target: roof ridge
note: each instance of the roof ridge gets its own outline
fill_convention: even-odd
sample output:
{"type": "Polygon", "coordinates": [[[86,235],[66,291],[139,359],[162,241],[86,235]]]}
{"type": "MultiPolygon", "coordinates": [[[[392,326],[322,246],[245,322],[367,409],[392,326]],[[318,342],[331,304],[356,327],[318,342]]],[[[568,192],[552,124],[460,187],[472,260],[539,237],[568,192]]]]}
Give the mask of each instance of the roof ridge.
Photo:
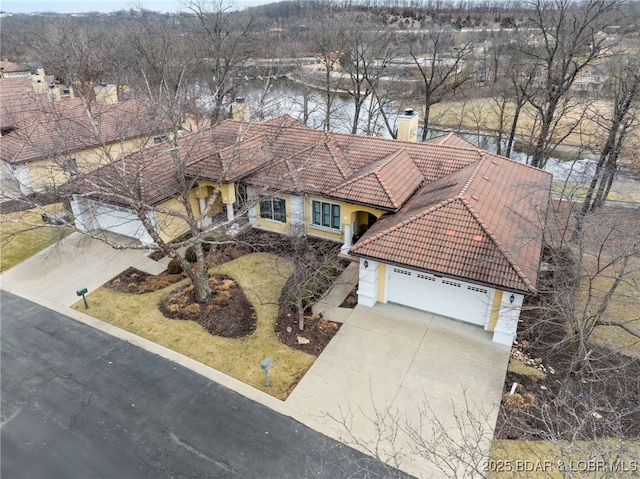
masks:
{"type": "MultiPolygon", "coordinates": [[[[389,165],[393,161],[401,154],[407,152],[402,148],[387,157],[388,158],[383,159],[380,164],[373,168],[372,172],[375,176],[384,191],[391,203],[393,207],[397,209],[399,207],[398,203],[382,177],[380,170],[389,165]]],[[[409,156],[409,158],[413,163],[413,161],[409,156]]]]}
{"type": "Polygon", "coordinates": [[[325,139],[324,144],[332,158],[341,175],[345,179],[353,173],[353,169],[349,165],[348,161],[344,158],[344,154],[335,140],[328,134],[329,132],[325,132],[325,139]],[[342,159],[338,158],[334,153],[333,148],[336,148],[343,155],[342,159]],[[342,162],[346,163],[347,166],[350,171],[343,170],[342,162]]]}
{"type": "Polygon", "coordinates": [[[480,154],[481,158],[477,162],[475,167],[469,176],[467,180],[460,191],[459,195],[464,195],[467,191],[470,186],[475,179],[478,172],[480,168],[484,163],[487,158],[486,154],[480,154]]]}
{"type": "Polygon", "coordinates": [[[536,291],[530,280],[522,271],[521,267],[514,261],[509,252],[482,219],[476,210],[464,196],[460,195],[459,198],[464,206],[469,211],[480,227],[494,244],[498,250],[508,262],[516,273],[516,274],[522,281],[532,292],[536,291]]]}

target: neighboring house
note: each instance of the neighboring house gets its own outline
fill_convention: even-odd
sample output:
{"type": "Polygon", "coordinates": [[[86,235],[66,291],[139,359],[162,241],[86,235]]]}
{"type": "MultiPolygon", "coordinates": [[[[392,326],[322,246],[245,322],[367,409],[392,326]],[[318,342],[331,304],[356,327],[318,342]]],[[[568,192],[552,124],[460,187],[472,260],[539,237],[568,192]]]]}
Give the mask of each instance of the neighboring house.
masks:
{"type": "Polygon", "coordinates": [[[320,54],[316,56],[319,61],[319,66],[314,67],[319,71],[341,71],[342,69],[340,62],[341,57],[341,53],[337,51],[332,51],[328,54],[320,54]]]}
{"type": "MultiPolygon", "coordinates": [[[[360,266],[358,302],[367,306],[390,301],[476,324],[493,333],[494,340],[507,345],[513,341],[524,296],[535,292],[551,183],[551,174],[489,153],[452,134],[422,143],[402,140],[414,139],[419,116],[410,110],[399,117],[399,141],[313,130],[287,116],[257,124],[227,120],[208,130],[181,137],[175,149],[150,148],[144,153],[127,157],[131,168],[137,165],[142,183],[141,203],[162,206],[162,215],[144,219],[161,226],[163,240],[186,230],[186,224],[178,225],[165,212],[185,207],[178,200],[183,178],[190,184],[189,205],[197,215],[208,204],[215,204],[206,221],[218,215],[233,223],[238,213],[248,210],[249,222],[255,228],[289,234],[314,236],[342,242],[342,252],[358,259],[360,266]],[[185,165],[178,177],[175,164],[185,165]]],[[[153,243],[133,210],[118,202],[115,196],[75,196],[73,206],[79,228],[105,228],[135,237],[146,243],[153,243]]],[[[99,170],[92,175],[93,181],[109,177],[107,170],[99,170]]]]}
{"type": "Polygon", "coordinates": [[[599,92],[609,76],[607,67],[603,64],[594,64],[586,67],[578,74],[572,86],[572,90],[580,92],[599,92]]]}
{"type": "MultiPolygon", "coordinates": [[[[39,94],[47,94],[50,100],[57,101],[63,99],[74,97],[73,89],[70,87],[59,82],[51,75],[46,75],[43,67],[39,64],[34,62],[21,64],[5,61],[0,61],[0,79],[22,79],[29,78],[31,82],[32,93],[39,94]]],[[[3,88],[11,88],[8,82],[3,82],[3,88]]]]}
{"type": "MultiPolygon", "coordinates": [[[[17,92],[19,85],[12,85],[17,94],[2,104],[0,120],[2,133],[0,141],[1,180],[15,182],[22,194],[28,194],[54,188],[81,172],[86,172],[120,156],[145,146],[155,138],[166,138],[166,126],[162,125],[141,103],[131,100],[114,104],[92,104],[88,109],[79,98],[53,102],[44,95],[29,95],[27,91],[17,92]]],[[[0,82],[0,90],[5,92],[7,79],[0,82]]]]}

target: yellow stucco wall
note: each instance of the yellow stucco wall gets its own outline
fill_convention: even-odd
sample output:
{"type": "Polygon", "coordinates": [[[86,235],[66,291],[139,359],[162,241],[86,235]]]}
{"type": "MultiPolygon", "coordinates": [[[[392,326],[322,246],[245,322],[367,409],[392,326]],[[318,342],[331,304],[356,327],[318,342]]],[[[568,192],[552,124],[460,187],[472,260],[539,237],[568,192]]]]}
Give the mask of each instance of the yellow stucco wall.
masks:
{"type": "Polygon", "coordinates": [[[386,274],[386,263],[379,263],[378,272],[378,288],[377,301],[381,303],[385,303],[385,296],[386,274]]]}
{"type": "Polygon", "coordinates": [[[222,183],[220,186],[220,193],[221,199],[223,204],[227,205],[228,204],[232,204],[236,202],[235,187],[235,183],[222,183]]]}
{"type": "MultiPolygon", "coordinates": [[[[156,211],[155,216],[160,235],[163,241],[170,241],[187,232],[189,229],[187,222],[180,218],[166,214],[160,213],[156,211]]],[[[159,205],[162,208],[175,211],[184,214],[185,212],[185,206],[176,199],[171,199],[159,205]]]]}
{"type": "Polygon", "coordinates": [[[32,189],[37,190],[41,190],[49,186],[59,185],[67,181],[70,177],[64,168],[65,160],[71,158],[75,158],[79,172],[85,173],[97,168],[122,155],[130,153],[146,146],[150,138],[146,136],[123,141],[120,141],[109,144],[106,148],[98,147],[90,148],[63,155],[56,159],[47,159],[34,161],[27,163],[27,166],[31,180],[32,189]]]}
{"type": "Polygon", "coordinates": [[[219,214],[223,211],[223,204],[221,196],[218,190],[217,184],[210,182],[200,182],[198,187],[191,189],[189,193],[189,199],[192,210],[196,216],[201,212],[199,200],[201,198],[208,202],[212,194],[216,194],[215,200],[209,211],[208,216],[213,217],[219,214]]]}
{"type": "MultiPolygon", "coordinates": [[[[310,195],[305,198],[305,207],[306,229],[308,235],[316,236],[336,241],[343,241],[343,237],[344,225],[351,225],[354,221],[360,224],[359,218],[365,216],[358,213],[370,213],[379,218],[385,211],[366,206],[354,204],[338,200],[326,198],[318,195],[310,195]],[[312,224],[311,205],[313,200],[322,201],[340,205],[341,213],[341,223],[342,229],[340,232],[323,227],[320,227],[312,224]]],[[[351,233],[355,234],[356,230],[351,233]]]]}
{"type": "Polygon", "coordinates": [[[502,301],[503,291],[497,288],[495,294],[491,309],[489,321],[488,325],[486,329],[491,332],[495,331],[496,322],[497,324],[500,309],[500,305],[502,301]]]}

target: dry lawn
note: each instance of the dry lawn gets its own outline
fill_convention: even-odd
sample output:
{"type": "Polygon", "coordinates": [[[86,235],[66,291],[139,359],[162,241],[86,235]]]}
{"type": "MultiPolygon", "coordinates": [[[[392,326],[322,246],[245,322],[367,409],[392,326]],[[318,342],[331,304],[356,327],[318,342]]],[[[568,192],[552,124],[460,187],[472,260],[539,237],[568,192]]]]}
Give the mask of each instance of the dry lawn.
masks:
{"type": "MultiPolygon", "coordinates": [[[[496,102],[490,98],[474,99],[439,103],[432,106],[430,114],[431,122],[445,128],[459,129],[476,132],[497,131],[499,127],[499,110],[496,102]]],[[[567,110],[560,115],[561,119],[555,137],[560,138],[568,134],[563,144],[569,146],[579,146],[587,144],[597,148],[605,137],[603,128],[598,123],[599,117],[606,117],[610,107],[603,101],[584,100],[579,97],[568,102],[567,110]],[[569,130],[578,120],[580,125],[572,131],[569,130]]],[[[522,138],[534,138],[538,130],[539,126],[534,109],[528,104],[523,110],[519,119],[517,135],[522,138]]],[[[640,147],[640,132],[635,129],[629,134],[630,147],[640,147]]],[[[507,122],[503,128],[508,131],[514,110],[514,104],[509,104],[506,109],[507,122]]]]}
{"type": "Polygon", "coordinates": [[[640,443],[626,443],[616,440],[602,440],[598,442],[583,442],[577,441],[572,443],[562,442],[555,443],[544,441],[518,441],[498,440],[493,442],[487,477],[498,479],[516,478],[521,479],[552,479],[577,478],[581,479],[620,478],[640,478],[640,443]]]}
{"type": "MultiPolygon", "coordinates": [[[[39,210],[28,210],[9,214],[0,218],[0,272],[3,272],[57,242],[69,234],[71,230],[65,230],[61,228],[43,223],[39,210]]],[[[47,211],[63,212],[62,204],[47,205],[47,211]]]]}
{"type": "MultiPolygon", "coordinates": [[[[636,253],[629,261],[627,268],[629,272],[616,290],[603,317],[604,321],[624,324],[640,336],[640,253],[636,253]]],[[[614,265],[604,268],[600,274],[589,282],[592,288],[588,288],[589,283],[588,279],[583,279],[583,288],[577,293],[577,311],[586,311],[586,315],[595,313],[598,307],[613,284],[617,269],[614,265]]],[[[631,357],[640,358],[640,340],[636,337],[617,326],[598,326],[590,338],[596,344],[611,348],[631,357]]],[[[599,268],[593,251],[589,256],[585,257],[584,266],[591,275],[599,268]]]]}
{"type": "MultiPolygon", "coordinates": [[[[280,399],[285,399],[295,385],[313,363],[315,357],[288,347],[281,343],[273,332],[278,310],[278,301],[282,287],[292,272],[292,265],[287,261],[268,253],[256,253],[244,256],[215,268],[211,272],[226,274],[238,282],[257,313],[257,329],[252,335],[238,340],[213,336],[195,322],[172,320],[164,317],[157,308],[158,300],[170,290],[180,286],[183,282],[152,293],[137,295],[122,293],[103,287],[91,293],[88,297],[91,307],[87,312],[95,317],[183,354],[280,399]],[[270,370],[271,388],[264,387],[265,376],[258,365],[267,357],[274,359],[270,370]]],[[[80,302],[73,307],[85,312],[80,302]]]]}

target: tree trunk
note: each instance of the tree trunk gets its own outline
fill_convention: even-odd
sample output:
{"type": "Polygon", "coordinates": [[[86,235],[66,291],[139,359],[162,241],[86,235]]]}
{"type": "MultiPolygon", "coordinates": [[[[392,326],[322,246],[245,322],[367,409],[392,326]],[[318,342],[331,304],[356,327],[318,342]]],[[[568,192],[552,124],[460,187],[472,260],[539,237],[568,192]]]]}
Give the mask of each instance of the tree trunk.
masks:
{"type": "Polygon", "coordinates": [[[430,109],[431,103],[430,94],[428,91],[425,95],[425,111],[423,121],[422,141],[424,142],[427,138],[430,118],[430,109]]]}

